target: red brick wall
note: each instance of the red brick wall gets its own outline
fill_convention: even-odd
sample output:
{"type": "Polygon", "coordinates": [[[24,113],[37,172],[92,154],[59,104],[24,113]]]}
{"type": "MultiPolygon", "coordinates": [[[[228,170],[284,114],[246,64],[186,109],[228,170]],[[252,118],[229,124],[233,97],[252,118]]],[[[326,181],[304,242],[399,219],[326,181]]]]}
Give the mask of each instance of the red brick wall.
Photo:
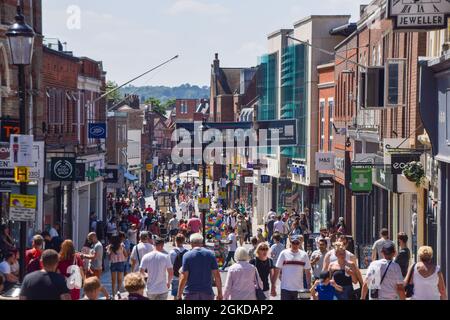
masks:
{"type": "MultiPolygon", "coordinates": [[[[329,101],[330,99],[335,100],[335,89],[334,84],[332,87],[320,88],[320,86],[318,90],[319,98],[319,106],[317,110],[319,110],[318,121],[318,132],[319,144],[321,139],[322,125],[323,127],[324,139],[324,143],[322,151],[329,152],[333,151],[329,147],[330,136],[334,133],[328,128],[332,119],[329,115],[330,115],[330,108],[329,101]],[[320,104],[321,100],[325,100],[325,107],[321,116],[320,112],[320,104]],[[322,117],[325,120],[322,123],[322,117]]],[[[334,83],[334,66],[330,67],[318,69],[319,84],[325,84],[330,82],[334,83]]]]}
{"type": "Polygon", "coordinates": [[[200,103],[200,100],[196,99],[177,99],[176,102],[176,118],[177,120],[190,121],[194,121],[194,115],[196,110],[200,103]],[[182,113],[182,109],[181,107],[183,104],[187,106],[187,113],[182,113]]]}

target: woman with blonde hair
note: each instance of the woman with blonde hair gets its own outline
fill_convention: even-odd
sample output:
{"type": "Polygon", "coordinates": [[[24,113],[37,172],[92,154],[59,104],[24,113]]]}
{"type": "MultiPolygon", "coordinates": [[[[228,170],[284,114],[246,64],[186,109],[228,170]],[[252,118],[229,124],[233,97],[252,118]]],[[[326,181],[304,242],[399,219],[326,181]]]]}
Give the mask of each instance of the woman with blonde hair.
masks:
{"type": "MultiPolygon", "coordinates": [[[[83,261],[79,254],[77,253],[73,244],[72,240],[65,240],[61,245],[61,249],[59,253],[59,261],[57,269],[59,273],[63,275],[67,280],[71,275],[71,266],[78,266],[80,271],[82,280],[84,281],[85,275],[83,271],[83,261]]],[[[74,288],[70,290],[72,300],[80,300],[80,289],[74,288]]]]}
{"type": "Polygon", "coordinates": [[[338,300],[353,300],[353,284],[359,283],[362,284],[363,282],[362,276],[359,269],[355,263],[347,259],[346,250],[345,245],[341,242],[336,242],[334,245],[335,253],[337,260],[329,264],[328,271],[330,272],[335,283],[343,288],[343,292],[335,292],[338,300]]]}
{"type": "Polygon", "coordinates": [[[272,259],[268,256],[269,248],[267,243],[264,242],[259,244],[256,248],[255,253],[255,257],[250,260],[250,264],[254,265],[256,268],[263,284],[262,289],[268,301],[270,296],[275,297],[276,295],[276,286],[275,269],[275,265],[272,259]],[[269,285],[269,279],[271,285],[269,285]]]}
{"type": "Polygon", "coordinates": [[[146,285],[146,283],[144,279],[140,273],[130,273],[125,276],[124,281],[124,286],[126,290],[128,293],[128,300],[137,301],[149,300],[148,298],[144,296],[144,292],[146,285]]]}
{"type": "Polygon", "coordinates": [[[235,264],[229,268],[224,293],[224,300],[256,300],[256,287],[263,289],[263,285],[258,274],[257,268],[249,263],[250,258],[249,255],[248,250],[243,247],[238,247],[235,253],[236,264],[235,264]]]}
{"type": "Polygon", "coordinates": [[[419,262],[415,263],[409,270],[405,282],[405,287],[409,286],[413,286],[412,300],[448,300],[444,278],[439,266],[433,263],[433,249],[428,246],[421,246],[418,251],[419,262]]]}

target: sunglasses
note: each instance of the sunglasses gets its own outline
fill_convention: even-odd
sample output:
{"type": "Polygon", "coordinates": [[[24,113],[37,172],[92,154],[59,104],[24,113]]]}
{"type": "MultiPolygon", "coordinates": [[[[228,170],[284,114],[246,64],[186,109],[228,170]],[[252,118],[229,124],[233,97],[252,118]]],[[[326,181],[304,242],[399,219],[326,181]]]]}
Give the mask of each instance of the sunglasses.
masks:
{"type": "Polygon", "coordinates": [[[266,248],[260,248],[259,251],[267,251],[270,249],[266,248]]]}
{"type": "Polygon", "coordinates": [[[292,241],[291,244],[296,245],[300,245],[300,241],[292,241]]]}

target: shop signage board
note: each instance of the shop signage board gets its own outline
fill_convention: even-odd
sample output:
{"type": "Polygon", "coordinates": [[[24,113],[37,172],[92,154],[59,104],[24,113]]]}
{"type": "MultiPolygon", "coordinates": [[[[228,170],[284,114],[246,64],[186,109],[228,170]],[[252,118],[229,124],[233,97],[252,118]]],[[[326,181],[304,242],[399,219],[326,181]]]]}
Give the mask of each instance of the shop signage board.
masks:
{"type": "Polygon", "coordinates": [[[270,180],[270,176],[266,175],[261,175],[261,184],[269,184],[271,179],[270,180]]]}
{"type": "Polygon", "coordinates": [[[317,152],[315,156],[315,163],[316,169],[317,171],[324,170],[334,170],[335,166],[335,158],[336,156],[334,152],[317,152]]]}
{"type": "Polygon", "coordinates": [[[76,163],[75,168],[75,181],[85,181],[86,175],[86,164],[84,163],[76,163]]]}
{"type": "MultiPolygon", "coordinates": [[[[35,142],[33,144],[32,156],[33,164],[30,168],[29,179],[32,181],[38,180],[44,177],[44,162],[45,156],[44,149],[45,149],[43,141],[35,142]]],[[[11,164],[10,157],[10,143],[0,143],[0,181],[14,181],[14,168],[11,164]]]]}
{"type": "Polygon", "coordinates": [[[415,161],[417,162],[420,161],[420,154],[413,154],[402,153],[398,154],[391,154],[391,173],[395,175],[401,175],[404,169],[408,163],[415,161]]]}
{"type": "Polygon", "coordinates": [[[104,172],[104,182],[107,183],[117,183],[118,181],[119,174],[118,169],[105,169],[104,172]]]}
{"type": "Polygon", "coordinates": [[[428,30],[444,29],[447,28],[447,19],[450,15],[450,1],[446,0],[389,0],[388,7],[388,17],[394,19],[394,29],[405,31],[428,30]]]}
{"type": "Polygon", "coordinates": [[[373,169],[370,167],[352,167],[351,174],[351,188],[353,192],[358,193],[366,193],[371,192],[373,187],[372,182],[372,173],[373,169]]]}
{"type": "Polygon", "coordinates": [[[35,222],[36,211],[37,197],[33,195],[26,195],[10,194],[10,209],[9,216],[10,220],[22,222],[35,222]]]}
{"type": "Polygon", "coordinates": [[[89,123],[89,138],[92,139],[106,139],[106,123],[89,123]]]}
{"type": "Polygon", "coordinates": [[[29,135],[10,135],[10,159],[12,167],[29,167],[33,166],[33,136],[29,135]]]}
{"type": "Polygon", "coordinates": [[[30,172],[28,167],[16,167],[14,170],[14,179],[16,183],[26,183],[30,182],[29,177],[29,172],[30,172]]]}
{"type": "Polygon", "coordinates": [[[253,184],[254,182],[254,178],[253,176],[251,177],[245,177],[244,179],[244,183],[249,184],[253,184]]]}
{"type": "Polygon", "coordinates": [[[19,120],[13,120],[9,119],[7,120],[0,120],[0,141],[3,142],[10,142],[10,136],[13,134],[20,134],[20,124],[19,120]]]}
{"type": "Polygon", "coordinates": [[[51,158],[51,181],[75,181],[75,176],[76,158],[51,158]]]}

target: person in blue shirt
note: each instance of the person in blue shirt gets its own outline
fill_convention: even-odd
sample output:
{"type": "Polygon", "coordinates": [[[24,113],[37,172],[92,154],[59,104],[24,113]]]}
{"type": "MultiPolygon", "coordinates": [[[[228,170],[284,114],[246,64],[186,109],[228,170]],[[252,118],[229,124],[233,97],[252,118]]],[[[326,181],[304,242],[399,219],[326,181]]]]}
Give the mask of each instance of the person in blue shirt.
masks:
{"type": "Polygon", "coordinates": [[[331,279],[330,272],[326,271],[321,272],[318,280],[316,280],[311,290],[311,294],[314,300],[337,300],[336,295],[336,291],[341,292],[343,291],[343,288],[335,283],[335,281],[331,279]]]}
{"type": "Polygon", "coordinates": [[[217,262],[213,252],[203,247],[203,237],[199,234],[193,234],[190,238],[190,243],[193,249],[184,254],[180,274],[179,288],[178,289],[177,300],[181,300],[183,293],[185,300],[193,300],[197,301],[202,300],[214,300],[214,293],[212,287],[212,276],[214,278],[218,293],[216,299],[221,300],[223,299],[222,290],[222,284],[217,262]]]}

